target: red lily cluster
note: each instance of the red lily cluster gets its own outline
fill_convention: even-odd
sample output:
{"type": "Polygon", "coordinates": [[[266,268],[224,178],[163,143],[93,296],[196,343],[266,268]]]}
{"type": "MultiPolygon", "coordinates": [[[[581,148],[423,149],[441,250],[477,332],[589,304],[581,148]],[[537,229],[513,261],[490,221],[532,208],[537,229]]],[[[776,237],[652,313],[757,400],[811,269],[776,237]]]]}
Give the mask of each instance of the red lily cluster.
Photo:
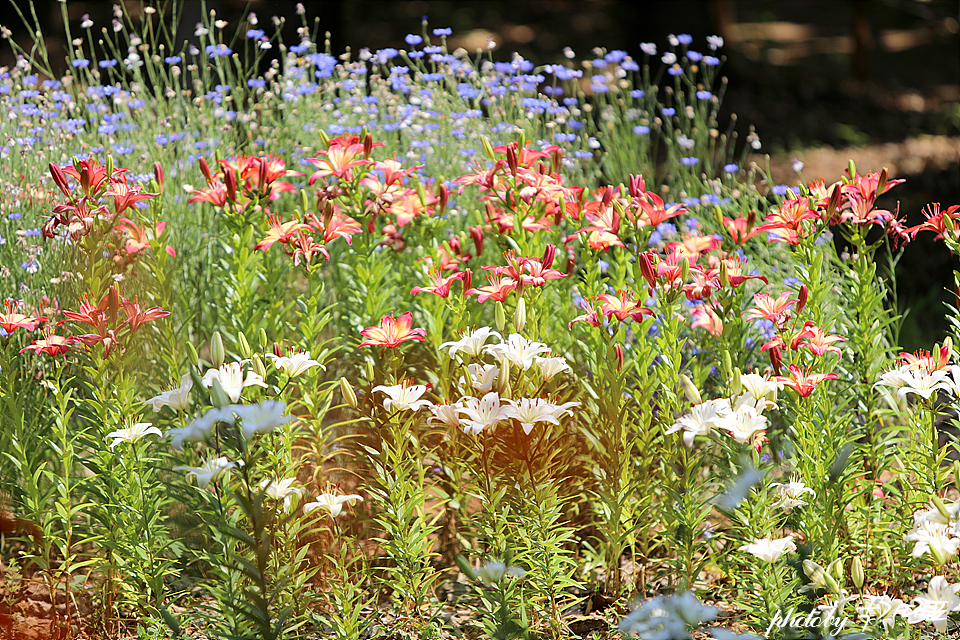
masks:
{"type": "Polygon", "coordinates": [[[119,348],[122,353],[125,349],[123,342],[127,337],[135,333],[147,322],[170,316],[170,312],[158,307],[143,310],[138,299],[128,300],[121,295],[115,286],[111,286],[97,305],[91,304],[85,296],[81,301],[80,310],[76,312],[66,311],[62,312],[67,319],[85,324],[93,328],[92,332],[66,339],[85,344],[88,348],[103,342],[106,357],[110,355],[114,349],[119,348]],[[121,308],[126,318],[118,323],[118,315],[121,308]]]}
{"type": "Polygon", "coordinates": [[[936,239],[950,238],[956,243],[960,243],[960,205],[953,205],[941,211],[940,203],[932,203],[923,211],[925,222],[910,228],[906,231],[915,239],[919,231],[931,231],[937,234],[936,239]]]}
{"type": "Polygon", "coordinates": [[[199,159],[200,168],[207,182],[207,188],[196,190],[187,203],[208,202],[218,207],[239,212],[252,202],[258,202],[262,199],[276,200],[280,193],[294,191],[293,185],[280,179],[285,177],[302,176],[302,173],[286,169],[283,159],[272,155],[262,156],[242,156],[217,161],[218,169],[214,172],[204,158],[199,159]]]}
{"type": "MultiPolygon", "coordinates": [[[[49,168],[54,182],[68,201],[54,206],[52,214],[40,228],[44,239],[55,238],[59,227],[66,227],[67,232],[75,242],[91,232],[98,217],[108,217],[109,211],[102,199],[112,197],[114,208],[111,222],[120,217],[125,211],[139,202],[159,195],[143,192],[141,185],[130,185],[127,180],[128,169],[118,168],[109,169],[93,159],[75,160],[73,166],[63,167],[51,162],[49,168]],[[71,187],[68,177],[73,179],[77,184],[71,187]]],[[[155,164],[155,171],[162,177],[162,170],[155,164]]]]}
{"type": "MultiPolygon", "coordinates": [[[[764,319],[773,323],[777,328],[777,335],[762,346],[760,351],[769,351],[771,363],[776,373],[780,373],[783,367],[783,352],[788,348],[796,353],[805,348],[815,357],[822,357],[829,352],[834,352],[842,359],[842,351],[835,343],[848,340],[842,336],[828,333],[813,321],[806,321],[799,330],[795,330],[796,320],[792,326],[792,330],[789,326],[792,317],[791,306],[798,317],[807,303],[807,286],[801,286],[798,297],[792,299],[791,292],[783,292],[776,299],[765,293],[757,293],[754,297],[755,307],[743,312],[744,318],[749,320],[764,319]]],[[[787,377],[779,376],[776,380],[793,388],[803,397],[809,396],[818,385],[828,379],[835,379],[839,377],[834,373],[825,374],[812,372],[812,367],[801,367],[796,364],[790,364],[787,368],[791,375],[787,377]]]]}
{"type": "MultiPolygon", "coordinates": [[[[615,318],[621,322],[631,319],[640,323],[645,315],[653,317],[654,313],[651,309],[642,306],[639,299],[634,299],[633,291],[619,290],[616,295],[608,294],[603,294],[596,296],[594,307],[589,306],[585,303],[581,304],[588,312],[577,317],[568,324],[571,329],[575,322],[586,322],[592,326],[597,327],[602,326],[605,319],[615,318]]],[[[618,353],[618,358],[621,362],[622,368],[622,353],[618,353]]],[[[621,349],[620,345],[616,346],[621,349]]]]}
{"type": "Polygon", "coordinates": [[[885,169],[879,173],[871,172],[864,176],[858,175],[855,170],[848,169],[843,180],[828,188],[823,181],[811,183],[808,190],[809,195],[792,198],[782,203],[778,210],[765,218],[765,223],[756,228],[756,232],[768,232],[768,241],[781,241],[795,246],[814,231],[814,227],[804,224],[808,219],[831,225],[850,223],[861,226],[876,225],[880,227],[897,242],[908,242],[912,236],[895,213],[875,206],[877,197],[904,181],[903,179],[889,180],[885,169]]]}
{"type": "Polygon", "coordinates": [[[685,205],[675,204],[667,207],[662,199],[655,193],[646,190],[643,177],[631,175],[629,181],[629,197],[624,197],[619,188],[607,187],[597,192],[599,199],[588,202],[572,215],[573,219],[579,219],[581,212],[584,220],[593,223],[582,228],[566,238],[566,245],[580,234],[589,232],[588,245],[594,250],[606,250],[613,246],[625,246],[620,237],[620,228],[624,219],[634,226],[654,228],[667,220],[687,212],[685,205]]]}
{"type": "Polygon", "coordinates": [[[895,365],[907,365],[912,369],[919,369],[924,371],[928,375],[932,374],[936,371],[948,370],[951,365],[950,359],[951,349],[951,343],[945,342],[936,353],[925,350],[919,350],[913,353],[901,352],[895,365]]]}
{"type": "Polygon", "coordinates": [[[548,245],[542,257],[516,257],[511,251],[503,255],[508,264],[504,266],[485,266],[481,268],[487,272],[488,284],[475,288],[469,288],[468,280],[464,280],[466,295],[477,295],[480,304],[489,299],[498,302],[504,302],[511,291],[516,290],[520,296],[525,286],[545,286],[546,280],[563,278],[567,275],[552,268],[556,252],[555,245],[548,245]]]}
{"type": "Polygon", "coordinates": [[[285,244],[285,252],[294,259],[294,264],[299,266],[302,260],[308,266],[316,255],[323,255],[329,262],[330,256],[325,245],[339,237],[344,237],[349,244],[351,240],[350,236],[361,231],[361,226],[357,221],[341,213],[339,207],[331,201],[327,201],[327,210],[322,220],[310,211],[305,214],[302,223],[295,220],[284,222],[275,214],[267,214],[268,230],[266,236],[256,244],[255,249],[266,251],[275,243],[285,244]]]}

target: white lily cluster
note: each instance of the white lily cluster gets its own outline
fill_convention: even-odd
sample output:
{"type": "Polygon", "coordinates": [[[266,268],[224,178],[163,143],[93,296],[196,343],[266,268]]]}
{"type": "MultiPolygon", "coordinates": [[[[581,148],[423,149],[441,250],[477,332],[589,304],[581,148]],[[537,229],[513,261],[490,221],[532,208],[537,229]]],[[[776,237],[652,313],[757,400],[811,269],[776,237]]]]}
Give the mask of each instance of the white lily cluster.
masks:
{"type": "Polygon", "coordinates": [[[683,431],[684,444],[688,447],[692,447],[696,436],[707,436],[714,427],[726,431],[740,444],[756,444],[763,436],[769,424],[762,412],[777,407],[776,396],[781,384],[755,373],[738,376],[742,393],[731,399],[723,398],[702,402],[693,406],[690,413],[684,414],[665,433],[670,434],[683,431]]]}
{"type": "Polygon", "coordinates": [[[705,622],[715,620],[718,612],[717,608],[703,605],[690,590],[678,596],[659,596],[641,601],[637,607],[621,620],[619,627],[622,634],[628,637],[635,637],[647,640],[680,640],[690,638],[690,630],[705,622]]]}
{"type": "MultiPolygon", "coordinates": [[[[525,433],[529,435],[537,423],[560,424],[560,417],[570,415],[579,402],[554,403],[544,398],[501,399],[499,391],[495,389],[504,367],[516,366],[526,371],[535,364],[539,367],[544,383],[569,367],[564,358],[555,356],[540,356],[551,351],[547,345],[513,334],[505,341],[487,344],[487,340],[492,337],[500,338],[500,334],[487,327],[481,327],[457,341],[441,344],[440,349],[448,349],[451,359],[462,353],[476,359],[488,354],[498,359],[498,364],[478,362],[467,364],[467,370],[471,378],[469,389],[480,396],[466,395],[452,404],[436,404],[422,398],[427,390],[426,385],[399,384],[390,386],[378,385],[372,391],[384,393],[383,406],[388,411],[416,411],[427,408],[433,414],[427,422],[439,422],[475,436],[507,420],[516,419],[525,433]]],[[[460,378],[461,388],[467,389],[465,378],[460,378]]]]}
{"type": "Polygon", "coordinates": [[[948,393],[956,397],[960,397],[960,365],[951,365],[945,369],[940,369],[930,372],[924,367],[919,367],[915,364],[904,364],[896,368],[885,372],[881,376],[876,385],[889,387],[893,390],[898,401],[902,400],[908,394],[918,395],[927,401],[937,393],[941,391],[948,393]]]}
{"type": "Polygon", "coordinates": [[[915,543],[912,552],[913,557],[918,558],[927,553],[931,555],[937,565],[945,564],[960,551],[960,501],[947,504],[940,502],[940,507],[932,503],[928,509],[914,512],[914,528],[906,534],[905,541],[915,543]]]}

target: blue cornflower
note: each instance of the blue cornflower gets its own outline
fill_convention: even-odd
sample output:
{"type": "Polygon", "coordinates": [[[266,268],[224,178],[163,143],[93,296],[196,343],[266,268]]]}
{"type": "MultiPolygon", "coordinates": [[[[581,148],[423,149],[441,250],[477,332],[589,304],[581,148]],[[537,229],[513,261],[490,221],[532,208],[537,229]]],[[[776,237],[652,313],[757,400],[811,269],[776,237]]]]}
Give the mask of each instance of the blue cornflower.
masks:
{"type": "Polygon", "coordinates": [[[412,59],[419,59],[425,56],[425,53],[422,51],[413,50],[407,53],[408,57],[412,59]]]}
{"type": "Polygon", "coordinates": [[[102,60],[98,62],[99,68],[104,69],[116,67],[119,61],[115,59],[110,59],[108,60],[102,60]]]}
{"type": "Polygon", "coordinates": [[[676,112],[674,108],[673,108],[667,107],[669,108],[663,108],[661,111],[662,115],[666,117],[670,117],[674,116],[676,112]]]}
{"type": "Polygon", "coordinates": [[[704,57],[698,52],[691,50],[686,53],[686,57],[692,62],[698,62],[704,57]]]}
{"type": "Polygon", "coordinates": [[[593,152],[584,150],[576,150],[573,154],[576,158],[584,159],[593,158],[593,152]]]}
{"type": "Polygon", "coordinates": [[[700,205],[700,200],[695,197],[688,197],[683,199],[682,203],[688,207],[691,207],[700,205]]]}
{"type": "Polygon", "coordinates": [[[737,172],[739,168],[737,164],[728,164],[724,166],[724,170],[726,173],[731,174],[737,172]]]}
{"type": "Polygon", "coordinates": [[[639,66],[637,62],[633,60],[624,60],[621,64],[621,68],[627,71],[633,71],[635,72],[640,70],[639,66]]]}
{"type": "Polygon", "coordinates": [[[0,245],[5,245],[6,243],[6,239],[1,236],[0,237],[0,245]]]}
{"type": "Polygon", "coordinates": [[[419,45],[423,42],[423,38],[421,36],[414,34],[407,34],[404,40],[408,45],[413,46],[419,45]]]}
{"type": "Polygon", "coordinates": [[[712,97],[712,93],[708,91],[704,90],[700,90],[696,92],[696,97],[701,100],[708,100],[712,97]]]}
{"type": "Polygon", "coordinates": [[[90,60],[81,58],[72,60],[72,66],[75,68],[81,68],[79,67],[85,68],[90,65],[90,60]]]}
{"type": "Polygon", "coordinates": [[[32,260],[21,263],[21,268],[27,271],[27,273],[32,274],[37,272],[39,268],[39,263],[33,260],[32,260]]]}
{"type": "Polygon", "coordinates": [[[685,45],[690,45],[693,39],[690,34],[680,34],[676,36],[680,44],[685,45]]]}
{"type": "Polygon", "coordinates": [[[265,88],[267,82],[262,78],[252,78],[247,80],[247,86],[253,88],[265,88]]]}
{"type": "Polygon", "coordinates": [[[14,212],[7,215],[8,219],[13,220],[18,220],[22,217],[20,213],[18,212],[14,212]]]}
{"type": "Polygon", "coordinates": [[[214,45],[209,45],[204,49],[210,58],[230,56],[233,52],[228,46],[222,43],[214,45]]]}
{"type": "Polygon", "coordinates": [[[788,185],[775,185],[772,189],[773,194],[779,196],[783,196],[787,194],[788,189],[788,185]]]}
{"type": "Polygon", "coordinates": [[[452,35],[452,28],[435,28],[432,32],[435,37],[439,37],[448,36],[452,35]]]}
{"type": "Polygon", "coordinates": [[[249,29],[246,33],[246,37],[250,39],[257,39],[264,38],[265,34],[264,30],[260,29],[249,29]]]}
{"type": "Polygon", "coordinates": [[[165,63],[171,65],[180,63],[182,60],[182,56],[170,56],[164,58],[165,63]]]}
{"type": "Polygon", "coordinates": [[[648,135],[650,132],[650,127],[642,125],[638,125],[633,128],[633,132],[638,135],[648,135]]]}
{"type": "Polygon", "coordinates": [[[677,76],[683,74],[683,69],[678,65],[672,65],[667,70],[668,74],[672,76],[677,76]]]}
{"type": "Polygon", "coordinates": [[[301,44],[290,46],[289,51],[297,55],[300,55],[306,53],[311,45],[311,43],[309,40],[305,40],[300,43],[301,44]]]}
{"type": "Polygon", "coordinates": [[[655,56],[657,53],[657,49],[655,43],[640,43],[640,47],[643,52],[644,53],[649,56],[655,56]]]}
{"type": "Polygon", "coordinates": [[[681,157],[681,163],[685,166],[693,166],[699,163],[699,159],[695,157],[681,157]]]}
{"type": "Polygon", "coordinates": [[[113,146],[113,151],[118,155],[128,155],[134,151],[134,146],[125,144],[118,143],[113,146]]]}
{"type": "Polygon", "coordinates": [[[703,59],[703,63],[708,66],[716,66],[720,64],[720,60],[713,56],[705,56],[703,59]]]}
{"type": "Polygon", "coordinates": [[[112,124],[103,124],[98,127],[98,131],[100,134],[107,135],[114,133],[117,129],[116,125],[112,124]]]}
{"type": "Polygon", "coordinates": [[[620,50],[614,50],[607,53],[604,57],[605,61],[615,64],[617,64],[623,61],[628,55],[626,51],[620,50]]]}
{"type": "Polygon", "coordinates": [[[432,55],[437,54],[441,54],[443,50],[442,46],[433,45],[431,46],[426,46],[421,50],[426,54],[432,55]]]}
{"type": "Polygon", "coordinates": [[[457,87],[458,94],[464,99],[467,100],[474,99],[480,95],[481,91],[468,83],[459,83],[457,87]]]}
{"type": "Polygon", "coordinates": [[[431,73],[423,74],[422,79],[427,82],[437,82],[442,81],[445,77],[443,73],[438,72],[436,73],[431,73]]]}

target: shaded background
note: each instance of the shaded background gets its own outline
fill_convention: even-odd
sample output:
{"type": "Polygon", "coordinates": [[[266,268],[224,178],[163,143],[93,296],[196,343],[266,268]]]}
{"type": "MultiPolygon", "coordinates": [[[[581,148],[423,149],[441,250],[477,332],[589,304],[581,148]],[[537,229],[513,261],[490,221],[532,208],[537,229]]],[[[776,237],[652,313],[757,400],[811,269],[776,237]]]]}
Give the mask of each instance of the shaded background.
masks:
{"type": "MultiPolygon", "coordinates": [[[[730,79],[723,110],[738,115],[742,134],[753,123],[770,158],[774,182],[796,185],[799,178],[790,168],[795,157],[805,162],[803,179],[837,180],[852,157],[862,173],[888,167],[892,176],[908,179],[882,202],[893,207],[896,199],[911,226],[923,221],[921,210],[927,203],[960,204],[960,0],[465,0],[307,0],[303,3],[310,31],[328,32],[333,53],[363,48],[402,47],[404,34],[422,32],[422,17],[428,17],[431,28],[450,27],[455,32],[448,45],[473,51],[495,41],[494,57],[508,60],[514,50],[537,64],[560,62],[567,45],[581,58],[593,57],[592,48],[622,49],[640,59],[639,42],[655,42],[663,50],[668,34],[690,33],[694,38],[693,49],[706,50],[704,38],[715,33],[725,38],[723,73],[730,79]]],[[[930,348],[947,330],[942,303],[952,299],[954,258],[927,233],[908,249],[898,267],[901,308],[911,307],[901,340],[909,349],[930,348]]],[[[291,0],[207,0],[206,7],[235,27],[250,10],[257,12],[263,29],[273,15],[285,16],[284,42],[296,42],[300,19],[291,0]]],[[[35,6],[54,61],[67,56],[59,0],[36,0],[35,6]]],[[[89,14],[98,29],[111,22],[113,1],[70,1],[66,5],[75,35],[83,14],[89,14]]],[[[26,10],[30,3],[23,0],[0,0],[0,23],[12,30],[17,41],[28,42],[30,36],[17,17],[14,5],[26,10]]],[[[186,0],[177,42],[191,39],[204,9],[200,0],[186,0]]],[[[128,12],[139,16],[141,2],[126,0],[128,12]]],[[[13,63],[9,48],[0,54],[0,64],[13,63]]]]}

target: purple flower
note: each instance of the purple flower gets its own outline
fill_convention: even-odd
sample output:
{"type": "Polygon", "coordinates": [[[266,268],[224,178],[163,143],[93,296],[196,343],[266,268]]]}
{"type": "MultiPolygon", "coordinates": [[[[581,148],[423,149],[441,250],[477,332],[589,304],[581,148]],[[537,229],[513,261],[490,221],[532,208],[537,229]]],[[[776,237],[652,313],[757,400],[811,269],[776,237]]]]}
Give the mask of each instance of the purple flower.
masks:
{"type": "Polygon", "coordinates": [[[439,37],[448,36],[452,35],[452,28],[438,28],[431,31],[435,37],[439,37]]]}
{"type": "Polygon", "coordinates": [[[413,46],[419,45],[423,42],[423,38],[421,36],[414,34],[407,34],[404,40],[408,45],[413,46]]]}
{"type": "Polygon", "coordinates": [[[103,69],[116,67],[119,61],[115,59],[110,59],[108,60],[102,60],[98,62],[99,68],[103,69]]]}
{"type": "Polygon", "coordinates": [[[704,90],[700,90],[696,92],[696,97],[701,100],[708,100],[712,97],[712,93],[708,91],[704,90]]]}
{"type": "Polygon", "coordinates": [[[681,163],[685,166],[693,166],[699,163],[699,159],[695,157],[681,157],[681,163]]]}
{"type": "Polygon", "coordinates": [[[724,171],[729,174],[736,173],[739,169],[739,168],[737,164],[728,164],[724,166],[724,171]]]}
{"type": "Polygon", "coordinates": [[[718,58],[711,56],[705,56],[703,59],[703,63],[708,66],[717,66],[720,64],[720,60],[718,58]]]}
{"type": "Polygon", "coordinates": [[[644,97],[645,97],[645,93],[643,90],[635,89],[636,90],[632,90],[630,94],[632,98],[636,99],[640,99],[644,97]]]}
{"type": "Polygon", "coordinates": [[[690,34],[680,34],[676,37],[680,44],[685,45],[690,45],[693,39],[690,34]]]}
{"type": "Polygon", "coordinates": [[[638,135],[648,135],[650,132],[650,127],[642,125],[638,125],[633,128],[633,132],[638,135]]]}
{"type": "Polygon", "coordinates": [[[75,68],[81,68],[79,67],[85,68],[90,65],[90,60],[86,59],[79,58],[72,61],[72,66],[75,68]]]}
{"type": "Polygon", "coordinates": [[[674,116],[676,112],[674,108],[668,108],[663,108],[661,111],[662,115],[666,117],[670,117],[674,116]]]}

